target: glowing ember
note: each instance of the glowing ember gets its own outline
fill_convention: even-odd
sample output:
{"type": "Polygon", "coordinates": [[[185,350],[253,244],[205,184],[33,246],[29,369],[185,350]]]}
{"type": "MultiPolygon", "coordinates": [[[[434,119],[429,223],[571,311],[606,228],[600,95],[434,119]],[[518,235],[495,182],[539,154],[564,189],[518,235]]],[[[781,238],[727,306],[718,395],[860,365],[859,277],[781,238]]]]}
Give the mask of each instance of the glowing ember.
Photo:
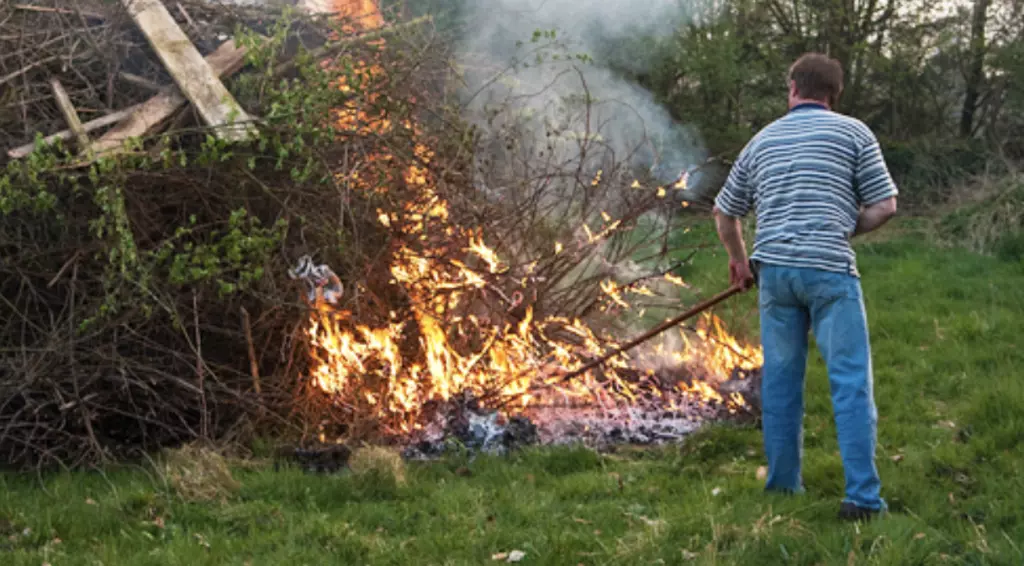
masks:
{"type": "MultiPolygon", "coordinates": [[[[331,117],[341,129],[365,136],[403,127],[416,139],[414,164],[397,170],[398,158],[384,149],[368,156],[364,174],[347,173],[343,181],[368,195],[386,195],[388,186],[402,186],[416,196],[391,210],[378,209],[376,220],[397,237],[389,256],[390,282],[407,303],[386,322],[360,322],[352,313],[321,303],[315,309],[307,331],[312,347],[312,384],[355,415],[371,416],[386,433],[407,434],[422,427],[426,405],[468,393],[511,412],[555,406],[632,407],[642,399],[654,399],[665,411],[692,401],[742,407],[743,399],[735,394],[727,400],[707,381],[659,383],[653,370],[637,369],[628,355],[615,358],[604,367],[569,383],[552,386],[559,376],[618,346],[613,338],[600,335],[582,321],[551,316],[537,317],[525,297],[530,296],[532,266],[514,268],[506,263],[480,230],[452,222],[449,204],[438,192],[429,164],[434,156],[429,142],[413,123],[396,124],[384,114],[372,114],[373,97],[355,97],[331,117]],[[496,276],[514,273],[521,287],[510,293],[493,284],[496,276]]],[[[676,357],[676,364],[700,369],[699,374],[711,380],[727,381],[735,368],[753,370],[763,362],[760,349],[738,343],[715,316],[702,319],[693,337],[682,335],[685,347],[676,357]]],[[[605,309],[620,312],[632,308],[626,294],[649,296],[654,293],[644,285],[626,286],[608,278],[600,283],[605,309]]],[[[622,222],[605,213],[600,226],[581,225],[577,243],[552,243],[555,255],[574,246],[596,245],[620,229],[622,222]]],[[[333,1],[334,11],[356,17],[354,25],[365,30],[383,25],[383,19],[372,0],[333,1]]],[[[371,83],[384,77],[382,66],[368,62],[355,65],[348,79],[371,83]]],[[[687,286],[678,276],[665,275],[663,280],[677,286],[687,286]]],[[[337,87],[347,92],[352,88],[343,80],[337,87]]],[[[599,170],[591,182],[600,183],[599,170]]]]}

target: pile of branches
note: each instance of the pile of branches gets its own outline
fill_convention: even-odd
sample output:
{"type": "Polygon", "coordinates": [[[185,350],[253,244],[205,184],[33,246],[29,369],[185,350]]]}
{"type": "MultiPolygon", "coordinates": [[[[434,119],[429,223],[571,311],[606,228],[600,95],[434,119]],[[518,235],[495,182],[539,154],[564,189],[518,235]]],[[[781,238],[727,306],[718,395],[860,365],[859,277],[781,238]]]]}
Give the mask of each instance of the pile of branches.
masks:
{"type": "MultiPolygon", "coordinates": [[[[120,2],[36,0],[0,4],[0,149],[0,164],[12,157],[9,151],[31,143],[39,133],[46,135],[68,128],[56,102],[51,82],[58,79],[85,123],[130,108],[175,83],[142,32],[132,21],[128,11],[120,2]]],[[[279,12],[197,0],[177,0],[166,4],[171,14],[202,55],[208,55],[234,35],[239,26],[264,34],[279,12]]],[[[303,39],[310,45],[323,44],[327,30],[306,25],[303,30],[303,39]]],[[[23,157],[27,151],[20,149],[14,156],[23,157]]],[[[177,118],[176,124],[181,125],[185,118],[177,118]]]]}
{"type": "MultiPolygon", "coordinates": [[[[70,8],[63,2],[0,6],[0,95],[5,109],[0,121],[3,165],[0,171],[0,429],[0,459],[14,466],[87,465],[111,458],[130,458],[158,448],[200,438],[230,440],[265,425],[285,432],[299,427],[290,416],[295,380],[305,372],[303,328],[308,315],[302,287],[288,277],[288,269],[305,253],[331,263],[341,275],[357,277],[385,246],[387,235],[365,215],[364,203],[350,191],[339,172],[360,169],[363,156],[376,144],[409,145],[402,131],[372,135],[333,125],[332,110],[352,103],[354,95],[335,87],[351,61],[373,58],[392,68],[396,81],[362,85],[360,96],[379,98],[380,104],[433,81],[430,61],[442,59],[428,25],[395,28],[388,50],[374,44],[375,35],[355,36],[335,20],[182,0],[166,4],[203,56],[233,38],[252,45],[243,70],[224,84],[249,114],[258,117],[260,136],[249,144],[228,144],[212,136],[189,104],[157,129],[121,150],[94,160],[83,159],[71,135],[14,158],[7,151],[67,128],[49,85],[59,80],[84,122],[146,101],[160,90],[176,86],[126,11],[109,4],[70,8]]],[[[413,109],[389,108],[397,117],[413,109]]]]}
{"type": "MultiPolygon", "coordinates": [[[[351,327],[417,319],[409,288],[393,282],[396,253],[472,269],[488,284],[466,290],[465,299],[442,315],[444,329],[471,315],[493,329],[513,327],[528,315],[586,319],[612,336],[622,331],[622,292],[643,288],[649,293],[678,256],[673,198],[655,180],[637,172],[631,159],[604,148],[593,100],[568,97],[558,108],[575,137],[558,151],[558,159],[536,159],[523,145],[539,133],[520,119],[522,107],[509,99],[480,119],[459,104],[469,89],[447,65],[453,44],[422,23],[354,37],[339,20],[181,0],[172,4],[175,19],[204,56],[232,36],[251,46],[245,69],[224,84],[259,125],[258,139],[231,145],[212,136],[189,105],[147,136],[112,155],[84,162],[72,135],[7,160],[0,187],[0,459],[18,466],[78,465],[125,457],[199,438],[230,440],[264,426],[310,438],[325,418],[338,426],[336,435],[380,435],[388,423],[355,426],[377,416],[364,401],[327,395],[310,378],[310,308],[304,289],[287,272],[304,255],[330,266],[344,283],[344,299],[332,308],[351,327]],[[506,268],[492,271],[446,228],[481,239],[501,256],[506,268]],[[418,208],[439,200],[448,204],[443,223],[425,225],[418,208]]],[[[141,103],[174,83],[126,12],[108,5],[68,7],[55,0],[49,4],[0,7],[0,142],[12,149],[66,128],[49,85],[57,78],[84,121],[141,103]]],[[[411,361],[421,361],[421,328],[410,322],[404,346],[411,361]]],[[[452,341],[469,352],[482,349],[479,335],[452,341]]],[[[677,295],[670,289],[660,298],[672,305],[677,295]]]]}
{"type": "MultiPolygon", "coordinates": [[[[368,214],[387,227],[386,251],[353,280],[352,290],[319,326],[322,347],[312,346],[324,381],[309,380],[302,405],[311,411],[307,421],[330,423],[319,431],[327,438],[347,437],[362,440],[408,439],[408,432],[444,418],[452,395],[468,395],[492,407],[508,408],[552,376],[607,352],[644,325],[637,320],[646,312],[654,322],[677,308],[680,288],[666,279],[686,263],[695,248],[679,237],[686,222],[679,196],[685,184],[654,177],[649,140],[643,134],[621,137],[620,122],[610,118],[621,110],[621,101],[601,101],[590,95],[584,73],[572,58],[547,56],[553,75],[571,78],[528,93],[505,92],[493,85],[512,84],[536,67],[481,68],[446,83],[460,104],[452,114],[423,113],[432,125],[413,145],[431,148],[431,157],[410,163],[423,172],[398,182],[391,178],[368,214]],[[452,356],[430,354],[439,345],[452,356]],[[476,102],[481,93],[489,102],[476,102]]],[[[621,379],[643,381],[647,372],[596,369],[578,380],[598,398],[624,393],[616,400],[628,403],[621,379]]],[[[553,40],[537,46],[537,51],[562,52],[566,47],[553,40]]],[[[380,159],[390,169],[411,165],[403,157],[380,159]]],[[[388,179],[388,173],[371,169],[374,175],[388,179]]],[[[608,366],[626,364],[620,357],[608,366]]]]}

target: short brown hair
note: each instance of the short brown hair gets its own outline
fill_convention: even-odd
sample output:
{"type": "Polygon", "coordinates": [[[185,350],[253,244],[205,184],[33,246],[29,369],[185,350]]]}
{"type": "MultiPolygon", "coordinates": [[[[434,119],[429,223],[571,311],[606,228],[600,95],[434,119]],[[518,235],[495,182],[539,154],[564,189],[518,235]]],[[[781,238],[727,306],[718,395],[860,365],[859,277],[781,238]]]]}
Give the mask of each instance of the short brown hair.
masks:
{"type": "Polygon", "coordinates": [[[842,67],[838,60],[819,53],[806,53],[796,60],[790,68],[789,73],[790,80],[794,81],[799,97],[806,99],[827,102],[834,106],[843,90],[843,72],[842,67]]]}

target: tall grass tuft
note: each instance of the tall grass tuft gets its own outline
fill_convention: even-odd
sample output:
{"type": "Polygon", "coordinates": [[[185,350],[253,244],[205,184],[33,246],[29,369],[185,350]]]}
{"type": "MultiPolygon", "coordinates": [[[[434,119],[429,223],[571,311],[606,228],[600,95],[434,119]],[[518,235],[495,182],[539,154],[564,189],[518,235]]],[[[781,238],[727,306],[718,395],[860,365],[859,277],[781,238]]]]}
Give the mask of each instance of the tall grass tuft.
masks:
{"type": "Polygon", "coordinates": [[[225,500],[240,487],[240,483],[233,477],[227,460],[221,454],[210,448],[199,444],[188,444],[179,448],[166,450],[163,457],[162,474],[165,480],[179,496],[188,501],[202,501],[225,500]]]}
{"type": "Polygon", "coordinates": [[[978,253],[999,255],[1009,259],[1024,259],[1024,172],[1010,175],[993,178],[981,178],[972,183],[953,199],[954,210],[941,216],[936,224],[935,238],[938,242],[964,248],[978,253]]]}

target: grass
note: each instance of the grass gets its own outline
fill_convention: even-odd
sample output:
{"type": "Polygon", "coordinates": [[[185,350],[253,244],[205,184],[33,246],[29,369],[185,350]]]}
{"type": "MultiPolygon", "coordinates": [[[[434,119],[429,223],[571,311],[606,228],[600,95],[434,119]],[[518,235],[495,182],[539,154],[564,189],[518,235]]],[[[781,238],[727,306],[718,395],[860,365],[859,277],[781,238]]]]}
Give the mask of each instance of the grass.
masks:
{"type": "MultiPolygon", "coordinates": [[[[291,469],[247,466],[233,470],[238,484],[222,502],[186,499],[149,468],[54,474],[42,477],[0,474],[0,563],[7,565],[89,565],[314,564],[431,565],[496,564],[493,554],[525,551],[521,564],[577,565],[648,564],[1024,564],[1024,380],[1024,291],[1021,264],[954,249],[939,250],[913,234],[861,242],[859,252],[873,340],[880,422],[879,465],[892,516],[861,526],[840,523],[834,518],[844,485],[822,361],[813,353],[808,378],[805,467],[808,494],[792,498],[763,495],[757,473],[763,462],[757,429],[723,426],[708,428],[678,447],[600,455],[582,449],[530,450],[511,457],[407,465],[401,479],[386,471],[317,477],[291,469]]],[[[725,283],[725,257],[706,254],[689,276],[705,296],[725,283]]],[[[757,333],[752,293],[722,307],[718,314],[745,333],[757,333]]]]}

